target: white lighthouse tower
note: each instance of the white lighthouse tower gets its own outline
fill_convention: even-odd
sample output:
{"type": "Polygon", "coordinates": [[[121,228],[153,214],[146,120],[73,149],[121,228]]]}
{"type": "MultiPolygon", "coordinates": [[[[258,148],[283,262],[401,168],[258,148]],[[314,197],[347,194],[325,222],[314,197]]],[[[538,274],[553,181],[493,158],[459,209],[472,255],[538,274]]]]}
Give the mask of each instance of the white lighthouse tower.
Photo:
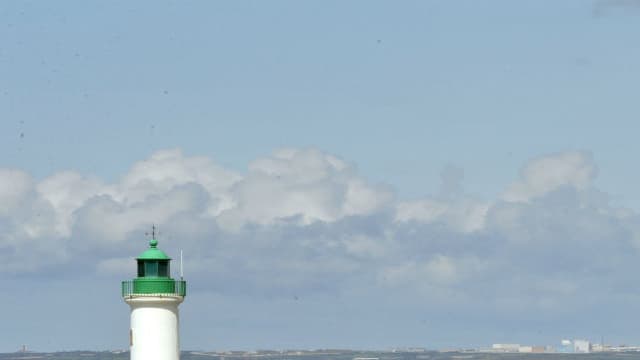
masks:
{"type": "Polygon", "coordinates": [[[131,309],[130,346],[130,360],[179,360],[180,355],[179,338],[179,318],[178,305],[183,301],[186,294],[186,282],[182,280],[175,280],[170,277],[170,258],[162,251],[158,249],[154,230],[149,248],[137,257],[137,277],[132,280],[122,282],[122,296],[131,309]]]}

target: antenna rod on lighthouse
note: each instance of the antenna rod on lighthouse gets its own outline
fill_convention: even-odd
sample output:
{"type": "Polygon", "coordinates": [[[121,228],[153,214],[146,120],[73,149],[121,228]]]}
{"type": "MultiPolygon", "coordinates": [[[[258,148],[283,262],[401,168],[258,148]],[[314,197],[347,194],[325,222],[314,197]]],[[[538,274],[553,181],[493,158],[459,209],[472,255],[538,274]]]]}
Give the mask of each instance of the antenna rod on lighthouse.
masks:
{"type": "Polygon", "coordinates": [[[180,277],[182,281],[183,279],[183,252],[181,248],[180,253],[180,277]]]}

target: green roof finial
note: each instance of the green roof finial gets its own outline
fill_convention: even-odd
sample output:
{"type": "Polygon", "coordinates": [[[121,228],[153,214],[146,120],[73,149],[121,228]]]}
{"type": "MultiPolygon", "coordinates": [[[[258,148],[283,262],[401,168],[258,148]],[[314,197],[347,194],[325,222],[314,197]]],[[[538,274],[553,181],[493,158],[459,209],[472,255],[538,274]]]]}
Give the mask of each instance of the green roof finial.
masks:
{"type": "Polygon", "coordinates": [[[157,229],[153,224],[151,233],[146,233],[146,235],[151,235],[151,239],[149,241],[149,248],[137,257],[138,260],[170,260],[170,258],[161,250],[157,248],[158,242],[156,239],[157,229]]]}
{"type": "Polygon", "coordinates": [[[151,248],[157,248],[158,241],[156,239],[156,227],[154,223],[152,226],[151,238],[149,244],[151,248]]]}

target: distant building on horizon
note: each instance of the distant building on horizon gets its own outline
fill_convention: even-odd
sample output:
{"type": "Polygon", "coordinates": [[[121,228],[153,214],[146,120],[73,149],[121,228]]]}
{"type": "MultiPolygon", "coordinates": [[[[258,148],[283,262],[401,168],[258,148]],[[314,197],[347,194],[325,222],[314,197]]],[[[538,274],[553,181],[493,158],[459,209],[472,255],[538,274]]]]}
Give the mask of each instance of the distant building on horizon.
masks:
{"type": "Polygon", "coordinates": [[[590,353],[591,351],[591,344],[590,342],[586,340],[577,339],[573,341],[573,348],[575,353],[590,353]]]}
{"type": "Polygon", "coordinates": [[[561,339],[561,344],[560,346],[556,348],[556,352],[561,353],[573,353],[574,351],[574,349],[573,344],[571,340],[563,339],[562,341],[561,339]]]}
{"type": "Polygon", "coordinates": [[[499,343],[495,344],[492,344],[492,350],[498,352],[519,352],[521,347],[520,344],[506,344],[499,343]]]}

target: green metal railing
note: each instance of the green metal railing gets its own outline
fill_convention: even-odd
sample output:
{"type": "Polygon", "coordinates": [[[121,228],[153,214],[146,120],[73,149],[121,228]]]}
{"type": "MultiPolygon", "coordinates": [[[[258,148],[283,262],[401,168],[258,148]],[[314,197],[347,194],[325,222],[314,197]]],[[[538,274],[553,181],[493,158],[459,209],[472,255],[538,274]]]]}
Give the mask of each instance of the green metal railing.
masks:
{"type": "Polygon", "coordinates": [[[124,297],[140,295],[154,295],[177,296],[186,296],[186,281],[163,278],[140,278],[138,279],[130,280],[122,282],[122,296],[124,297]]]}

